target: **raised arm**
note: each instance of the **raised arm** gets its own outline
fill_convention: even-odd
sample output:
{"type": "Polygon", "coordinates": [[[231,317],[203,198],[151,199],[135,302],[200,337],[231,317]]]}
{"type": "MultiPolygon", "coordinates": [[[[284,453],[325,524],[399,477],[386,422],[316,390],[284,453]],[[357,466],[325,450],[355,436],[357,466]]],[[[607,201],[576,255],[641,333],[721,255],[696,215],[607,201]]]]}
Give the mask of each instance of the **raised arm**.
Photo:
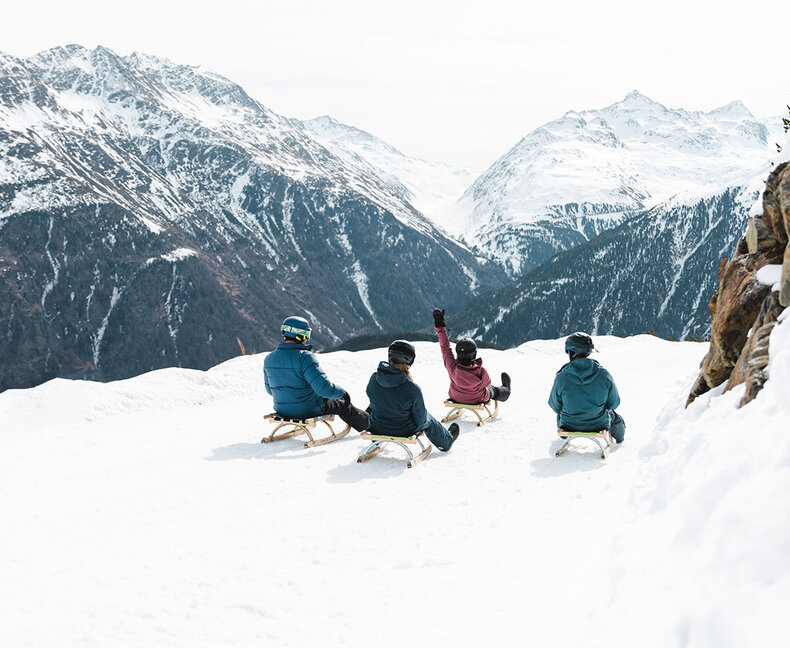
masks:
{"type": "Polygon", "coordinates": [[[449,339],[445,327],[434,327],[438,337],[444,364],[449,373],[455,363],[455,358],[450,346],[449,339]]]}

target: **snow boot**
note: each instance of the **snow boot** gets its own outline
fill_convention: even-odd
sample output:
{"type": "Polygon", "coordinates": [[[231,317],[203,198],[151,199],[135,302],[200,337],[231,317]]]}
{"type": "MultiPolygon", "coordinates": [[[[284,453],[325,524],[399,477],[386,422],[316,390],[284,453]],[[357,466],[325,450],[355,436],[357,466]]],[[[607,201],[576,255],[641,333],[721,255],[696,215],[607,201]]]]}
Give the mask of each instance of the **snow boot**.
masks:
{"type": "Polygon", "coordinates": [[[508,389],[509,390],[511,386],[511,380],[510,376],[506,373],[503,372],[501,375],[501,380],[502,386],[508,389]]]}
{"type": "Polygon", "coordinates": [[[456,441],[459,435],[459,427],[457,423],[452,423],[449,428],[449,432],[454,442],[456,441]]]}

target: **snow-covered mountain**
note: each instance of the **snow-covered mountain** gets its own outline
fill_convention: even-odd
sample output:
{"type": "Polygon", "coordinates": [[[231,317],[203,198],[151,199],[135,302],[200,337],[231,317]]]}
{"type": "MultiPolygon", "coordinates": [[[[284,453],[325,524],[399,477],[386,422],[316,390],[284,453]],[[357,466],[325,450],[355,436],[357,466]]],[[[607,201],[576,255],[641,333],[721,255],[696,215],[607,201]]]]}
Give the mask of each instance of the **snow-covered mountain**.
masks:
{"type": "Polygon", "coordinates": [[[749,212],[763,187],[763,173],[746,185],[713,190],[708,196],[684,193],[629,218],[590,241],[559,254],[504,288],[482,296],[478,302],[452,319],[455,332],[462,332],[506,346],[513,346],[533,338],[547,338],[580,330],[601,334],[634,335],[652,330],[664,337],[709,337],[711,327],[708,303],[718,284],[716,269],[722,256],[731,256],[744,232],[749,212]]]}
{"type": "Polygon", "coordinates": [[[327,116],[301,122],[319,137],[339,157],[357,156],[381,171],[384,177],[401,184],[410,203],[429,219],[449,230],[456,230],[455,224],[447,220],[451,212],[448,208],[459,199],[475,178],[469,170],[454,168],[446,164],[430,162],[405,155],[389,144],[365,131],[341,123],[327,116]]]}
{"type": "Polygon", "coordinates": [[[300,122],[274,114],[230,81],[207,71],[142,54],[120,57],[102,46],[90,51],[76,45],[56,48],[24,60],[0,54],[0,347],[0,388],[34,384],[54,375],[85,374],[108,378],[127,376],[167,365],[206,368],[238,353],[237,336],[251,349],[261,350],[276,340],[282,317],[302,312],[315,321],[315,341],[320,345],[363,332],[414,329],[441,295],[462,304],[484,286],[496,286],[499,278],[412,206],[409,191],[358,156],[338,155],[300,122]]]}
{"type": "MultiPolygon", "coordinates": [[[[368,463],[355,463],[365,444],[355,432],[329,445],[306,450],[298,437],[264,445],[262,415],[272,405],[261,378],[264,354],[235,358],[207,372],[170,368],[107,384],[54,380],[33,389],[0,393],[0,517],[3,521],[0,646],[164,646],[403,647],[514,646],[620,648],[781,646],[787,631],[783,611],[790,586],[788,489],[790,445],[790,318],[783,318],[772,336],[770,379],[754,401],[736,410],[743,389],[710,391],[684,410],[685,397],[707,345],[663,340],[650,336],[596,338],[597,358],[615,376],[627,438],[604,460],[580,439],[573,451],[558,459],[555,418],[546,401],[556,370],[565,362],[562,339],[532,341],[512,350],[484,352],[489,372],[509,371],[515,391],[494,422],[480,428],[462,419],[459,439],[447,454],[435,451],[409,471],[400,448],[390,448],[368,463]]],[[[363,405],[366,382],[387,351],[322,354],[321,366],[363,405]]],[[[418,342],[413,374],[433,415],[441,416],[449,382],[437,343],[418,342]]]]}
{"type": "Polygon", "coordinates": [[[737,101],[709,112],[670,109],[634,91],[620,101],[600,110],[572,111],[530,133],[489,168],[469,188],[455,207],[456,233],[463,233],[464,240],[482,255],[496,258],[514,277],[533,268],[555,254],[591,238],[645,208],[651,208],[677,194],[710,195],[712,186],[724,188],[745,182],[760,170],[766,171],[773,148],[766,125],[753,117],[743,104],[737,101]]]}

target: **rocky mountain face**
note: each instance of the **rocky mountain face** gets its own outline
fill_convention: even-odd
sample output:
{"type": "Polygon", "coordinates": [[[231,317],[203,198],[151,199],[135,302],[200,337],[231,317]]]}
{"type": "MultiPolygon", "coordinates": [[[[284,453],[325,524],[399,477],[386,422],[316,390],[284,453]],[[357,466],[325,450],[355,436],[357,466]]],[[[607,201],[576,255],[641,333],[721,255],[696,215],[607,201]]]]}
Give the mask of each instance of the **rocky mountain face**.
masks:
{"type": "Polygon", "coordinates": [[[337,155],[300,123],[274,114],[229,81],[211,73],[140,54],[121,57],[102,47],[90,51],[70,45],[24,59],[0,56],[0,389],[30,386],[55,376],[87,376],[111,380],[166,366],[206,368],[238,353],[237,337],[251,350],[269,348],[278,338],[282,318],[297,312],[314,320],[314,341],[320,346],[369,331],[416,329],[439,298],[463,304],[478,291],[500,285],[500,277],[413,208],[408,191],[360,158],[337,155]]]}
{"type": "Polygon", "coordinates": [[[749,220],[745,236],[738,241],[731,259],[722,258],[719,267],[719,280],[717,290],[710,302],[712,321],[711,343],[697,380],[690,393],[687,404],[703,393],[728,381],[725,391],[745,383],[746,387],[740,406],[753,400],[769,377],[766,371],[770,358],[770,339],[772,331],[790,302],[790,167],[787,161],[776,167],[768,177],[760,206],[749,220]]]}
{"type": "Polygon", "coordinates": [[[600,110],[572,111],[530,133],[490,167],[467,190],[455,208],[456,231],[471,248],[486,257],[494,259],[514,278],[533,269],[555,254],[584,242],[630,218],[679,194],[710,195],[711,187],[734,186],[765,167],[770,153],[767,128],[738,101],[707,113],[670,109],[634,91],[623,100],[600,110]]]}
{"type": "Polygon", "coordinates": [[[716,273],[710,271],[722,256],[734,247],[746,225],[749,210],[758,194],[759,182],[745,187],[730,187],[703,198],[687,196],[674,198],[629,218],[590,241],[557,255],[511,285],[483,296],[465,311],[452,319],[455,331],[507,346],[517,345],[529,339],[552,338],[580,330],[594,334],[633,335],[652,331],[663,337],[708,337],[711,327],[707,303],[717,284],[716,273]]]}

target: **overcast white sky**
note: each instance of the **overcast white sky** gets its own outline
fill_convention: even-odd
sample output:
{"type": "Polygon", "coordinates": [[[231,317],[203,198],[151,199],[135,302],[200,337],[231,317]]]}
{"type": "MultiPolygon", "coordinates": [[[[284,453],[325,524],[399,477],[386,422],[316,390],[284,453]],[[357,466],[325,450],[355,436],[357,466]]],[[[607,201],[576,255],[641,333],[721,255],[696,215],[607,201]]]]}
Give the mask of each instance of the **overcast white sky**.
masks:
{"type": "Polygon", "coordinates": [[[326,114],[380,136],[406,153],[482,170],[531,130],[569,110],[603,107],[635,89],[668,106],[708,110],[739,98],[758,116],[779,115],[790,101],[790,80],[786,73],[789,9],[780,0],[666,0],[648,3],[637,0],[414,1],[356,0],[225,0],[221,2],[142,0],[114,3],[108,0],[0,0],[0,51],[22,57],[60,44],[104,45],[123,55],[140,51],[210,68],[241,84],[255,98],[282,115],[305,118],[326,114]]]}

